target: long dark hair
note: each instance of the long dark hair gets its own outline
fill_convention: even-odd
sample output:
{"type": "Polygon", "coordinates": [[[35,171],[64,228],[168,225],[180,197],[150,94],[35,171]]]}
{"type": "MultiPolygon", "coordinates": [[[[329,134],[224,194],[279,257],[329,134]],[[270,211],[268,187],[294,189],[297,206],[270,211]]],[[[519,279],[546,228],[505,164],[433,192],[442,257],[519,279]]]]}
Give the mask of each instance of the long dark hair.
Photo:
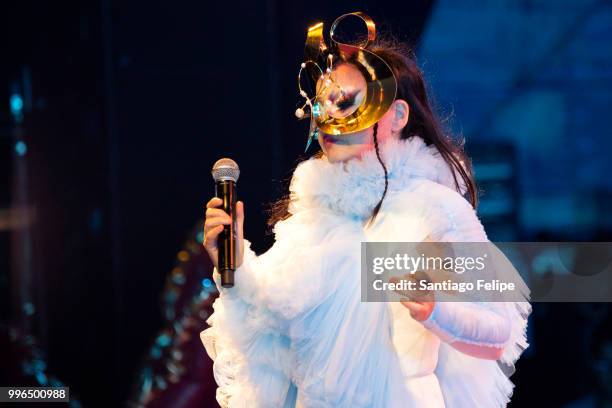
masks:
{"type": "MultiPolygon", "coordinates": [[[[467,189],[466,197],[475,209],[478,203],[477,189],[472,172],[471,162],[463,150],[464,140],[454,140],[449,132],[445,131],[441,121],[433,110],[428,96],[423,74],[417,64],[413,51],[405,44],[394,39],[381,39],[368,46],[368,50],[382,58],[391,68],[395,76],[398,85],[396,98],[405,100],[410,107],[409,119],[401,134],[401,139],[406,139],[414,135],[420,136],[428,146],[433,144],[450,167],[454,178],[456,189],[460,192],[460,186],[457,173],[467,189]]],[[[271,205],[268,210],[270,215],[267,225],[272,226],[277,222],[289,217],[288,206],[291,200],[291,196],[287,195],[271,205]]],[[[377,134],[378,126],[374,124],[373,131],[373,136],[377,157],[385,172],[385,188],[380,200],[373,210],[369,223],[373,222],[379,211],[387,191],[388,184],[386,167],[380,156],[377,134]]],[[[323,152],[318,152],[315,156],[321,157],[323,152]]]]}

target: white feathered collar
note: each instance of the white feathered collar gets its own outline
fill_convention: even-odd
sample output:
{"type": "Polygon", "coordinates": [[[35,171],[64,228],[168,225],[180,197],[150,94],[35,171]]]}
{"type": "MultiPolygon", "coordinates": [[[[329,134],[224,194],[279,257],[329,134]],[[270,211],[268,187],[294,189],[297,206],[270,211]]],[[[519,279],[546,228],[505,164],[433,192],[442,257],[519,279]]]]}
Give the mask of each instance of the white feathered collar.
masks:
{"type": "MultiPolygon", "coordinates": [[[[378,202],[384,190],[384,172],[376,156],[376,151],[372,149],[358,158],[344,162],[330,163],[325,156],[319,158],[313,157],[299,164],[294,172],[290,185],[292,200],[288,210],[293,214],[301,209],[321,206],[354,218],[364,219],[370,216],[373,209],[378,202]]],[[[380,146],[380,153],[388,171],[388,191],[396,191],[406,189],[416,179],[427,179],[456,190],[455,183],[451,170],[434,145],[427,146],[421,137],[415,135],[407,139],[390,138],[380,146]]],[[[463,194],[466,188],[457,174],[463,194]]]]}

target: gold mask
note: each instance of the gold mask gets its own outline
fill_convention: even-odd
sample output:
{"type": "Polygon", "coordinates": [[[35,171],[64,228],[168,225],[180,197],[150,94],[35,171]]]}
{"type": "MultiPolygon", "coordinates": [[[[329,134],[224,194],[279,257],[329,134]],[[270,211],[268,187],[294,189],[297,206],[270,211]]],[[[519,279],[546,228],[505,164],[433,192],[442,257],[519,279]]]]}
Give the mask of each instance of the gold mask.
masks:
{"type": "Polygon", "coordinates": [[[310,129],[306,150],[319,130],[331,135],[347,135],[371,127],[386,113],[395,99],[397,90],[396,80],[391,69],[384,60],[366,49],[376,38],[375,24],[370,17],[360,12],[343,14],[335,20],[330,30],[331,50],[326,46],[323,36],[323,23],[318,23],[308,28],[305,50],[305,60],[302,64],[298,76],[298,86],[301,94],[306,101],[302,108],[296,109],[296,117],[301,118],[310,117],[310,129]],[[348,16],[356,16],[364,22],[367,28],[367,40],[351,45],[336,40],[333,35],[339,23],[348,16]],[[346,63],[357,68],[362,77],[357,80],[352,79],[350,88],[337,80],[334,68],[346,63]],[[316,94],[310,98],[302,87],[302,71],[307,71],[316,94]]]}

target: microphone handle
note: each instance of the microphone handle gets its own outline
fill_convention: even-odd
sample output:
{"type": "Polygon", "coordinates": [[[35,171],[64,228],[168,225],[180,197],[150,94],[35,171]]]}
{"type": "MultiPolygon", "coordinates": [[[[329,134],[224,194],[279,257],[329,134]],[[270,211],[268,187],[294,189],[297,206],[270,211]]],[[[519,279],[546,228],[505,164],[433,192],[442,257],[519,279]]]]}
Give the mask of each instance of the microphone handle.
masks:
{"type": "Polygon", "coordinates": [[[235,213],[237,197],[236,182],[229,180],[220,180],[215,183],[215,195],[223,201],[222,209],[232,217],[232,223],[228,225],[224,225],[224,230],[218,235],[218,270],[221,276],[222,287],[230,288],[234,286],[234,276],[236,261],[236,233],[237,229],[235,213]]]}

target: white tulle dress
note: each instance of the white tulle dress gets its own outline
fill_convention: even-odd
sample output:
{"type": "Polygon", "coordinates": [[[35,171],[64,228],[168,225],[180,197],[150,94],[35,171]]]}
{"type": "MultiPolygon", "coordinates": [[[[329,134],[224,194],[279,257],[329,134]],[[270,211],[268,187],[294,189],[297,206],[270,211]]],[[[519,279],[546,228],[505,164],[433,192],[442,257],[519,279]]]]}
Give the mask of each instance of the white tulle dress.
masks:
{"type": "Polygon", "coordinates": [[[525,332],[530,306],[528,301],[484,304],[437,302],[429,319],[422,323],[412,319],[408,310],[398,303],[361,303],[360,246],[361,241],[395,241],[418,242],[428,237],[445,242],[473,242],[488,241],[485,232],[470,204],[456,191],[451,171],[434,146],[427,146],[419,136],[403,140],[391,140],[381,146],[381,154],[389,173],[389,190],[375,223],[367,229],[364,225],[385,188],[383,171],[373,151],[345,163],[330,163],[323,157],[303,161],[295,170],[290,187],[293,198],[289,210],[292,215],[274,226],[275,243],[266,253],[256,256],[246,240],[244,262],[236,272],[236,285],[229,289],[222,288],[215,270],[220,295],[214,304],[214,313],[207,321],[211,327],[202,332],[201,339],[214,364],[214,375],[218,385],[217,400],[222,407],[428,407],[498,407],[507,405],[514,386],[508,378],[515,361],[527,346],[525,332]],[[504,347],[503,356],[497,361],[474,358],[457,350],[454,346],[457,342],[488,347],[504,347]]]}

